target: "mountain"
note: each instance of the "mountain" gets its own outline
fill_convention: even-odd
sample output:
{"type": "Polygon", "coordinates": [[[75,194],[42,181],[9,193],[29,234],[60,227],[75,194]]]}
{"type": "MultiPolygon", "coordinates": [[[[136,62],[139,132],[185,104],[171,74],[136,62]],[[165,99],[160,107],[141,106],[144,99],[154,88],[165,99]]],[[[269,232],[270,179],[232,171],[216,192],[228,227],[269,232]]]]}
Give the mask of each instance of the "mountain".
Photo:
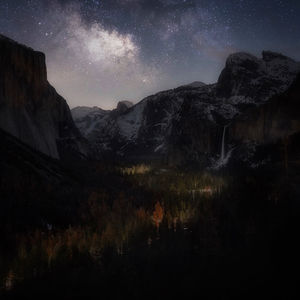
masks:
{"type": "MultiPolygon", "coordinates": [[[[259,114],[261,110],[273,105],[278,97],[290,89],[295,89],[295,81],[300,70],[300,64],[285,56],[271,52],[264,51],[261,60],[247,53],[239,53],[230,55],[226,62],[226,65],[217,82],[205,95],[183,103],[179,119],[172,124],[174,129],[169,141],[170,148],[168,154],[168,160],[172,163],[184,162],[188,159],[191,163],[197,162],[202,165],[221,166],[228,162],[229,157],[234,149],[241,149],[244,143],[259,144],[264,142],[261,137],[258,141],[258,136],[253,141],[253,135],[264,128],[256,129],[252,127],[252,123],[245,123],[243,139],[239,138],[238,131],[241,135],[242,125],[237,120],[250,119],[251,115],[259,114]],[[222,148],[227,155],[222,157],[222,148]]],[[[285,116],[271,112],[273,123],[277,121],[278,127],[282,126],[281,130],[287,134],[295,132],[297,127],[285,127],[284,122],[295,119],[290,113],[294,112],[299,113],[299,108],[296,101],[292,101],[292,107],[285,116]]],[[[267,142],[274,142],[283,137],[272,131],[269,135],[267,142]]],[[[282,101],[277,109],[286,111],[286,101],[282,101]]],[[[264,126],[263,121],[258,126],[264,126]]]]}
{"type": "Polygon", "coordinates": [[[206,84],[202,82],[198,81],[195,81],[189,84],[178,87],[177,89],[184,88],[184,89],[189,88],[196,88],[205,86],[206,84]]]}
{"type": "MultiPolygon", "coordinates": [[[[227,130],[232,135],[234,130],[230,128],[234,121],[256,109],[270,102],[275,102],[274,97],[287,91],[296,78],[300,70],[300,63],[280,54],[268,51],[263,51],[261,59],[247,53],[238,53],[230,55],[227,60],[225,66],[218,79],[217,83],[207,85],[197,82],[170,90],[164,91],[148,97],[121,112],[109,111],[96,117],[93,113],[88,113],[89,118],[95,117],[93,121],[94,126],[86,128],[81,126],[80,120],[74,116],[78,107],[74,110],[73,115],[76,124],[84,135],[90,140],[98,152],[128,160],[157,160],[167,162],[171,164],[180,164],[189,161],[205,165],[213,165],[222,159],[222,140],[226,143],[229,139],[224,126],[230,126],[227,130]]],[[[292,128],[288,128],[285,132],[295,131],[298,125],[292,128]]],[[[280,138],[270,131],[270,136],[275,139],[280,138]]],[[[223,152],[235,147],[226,145],[223,152]]],[[[234,135],[230,137],[233,143],[238,140],[234,135]]],[[[243,142],[251,136],[243,137],[243,142]]],[[[248,133],[250,134],[251,128],[249,123],[248,133]]],[[[279,114],[273,117],[279,119],[279,114]]],[[[295,107],[298,113],[300,108],[295,107]]],[[[287,114],[284,118],[290,118],[287,114]]]]}
{"type": "Polygon", "coordinates": [[[35,51],[8,38],[0,35],[0,114],[0,128],[8,132],[33,148],[41,152],[54,158],[60,158],[71,153],[81,156],[87,154],[88,148],[86,141],[83,139],[72,118],[68,104],[54,89],[47,80],[47,73],[44,54],[40,52],[35,51]]]}
{"type": "Polygon", "coordinates": [[[94,131],[95,129],[104,117],[108,115],[110,111],[102,110],[102,109],[95,106],[94,107],[78,106],[80,107],[76,107],[71,110],[72,116],[78,128],[84,136],[88,136],[90,132],[94,131]]]}
{"type": "Polygon", "coordinates": [[[133,103],[129,101],[122,101],[118,102],[116,110],[117,112],[122,113],[126,112],[127,110],[133,106],[133,103]]]}
{"type": "Polygon", "coordinates": [[[71,110],[72,116],[77,126],[81,132],[83,136],[87,138],[94,147],[95,152],[103,154],[103,151],[110,150],[105,148],[106,147],[105,140],[109,143],[111,138],[114,133],[110,134],[110,130],[115,130],[115,124],[120,116],[124,114],[133,107],[133,103],[129,101],[120,101],[115,109],[111,110],[103,110],[98,107],[86,107],[82,106],[76,107],[71,110]],[[100,142],[99,146],[96,145],[100,142]],[[99,136],[101,138],[99,141],[99,136]]]}

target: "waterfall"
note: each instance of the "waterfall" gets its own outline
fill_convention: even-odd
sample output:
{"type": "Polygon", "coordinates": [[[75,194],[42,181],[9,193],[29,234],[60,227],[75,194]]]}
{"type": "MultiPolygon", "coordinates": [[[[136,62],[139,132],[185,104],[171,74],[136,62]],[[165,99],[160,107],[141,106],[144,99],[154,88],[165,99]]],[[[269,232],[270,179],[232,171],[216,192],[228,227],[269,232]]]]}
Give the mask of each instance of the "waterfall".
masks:
{"type": "Polygon", "coordinates": [[[226,140],[226,131],[227,127],[231,124],[228,124],[223,127],[223,129],[222,140],[220,157],[219,158],[215,163],[212,168],[215,169],[219,169],[225,166],[230,158],[231,156],[231,154],[234,149],[231,145],[228,150],[226,154],[226,150],[225,144],[226,140]]]}
{"type": "Polygon", "coordinates": [[[225,141],[226,129],[228,125],[225,125],[223,129],[222,143],[221,150],[221,159],[220,157],[221,162],[223,162],[225,158],[225,141]]]}

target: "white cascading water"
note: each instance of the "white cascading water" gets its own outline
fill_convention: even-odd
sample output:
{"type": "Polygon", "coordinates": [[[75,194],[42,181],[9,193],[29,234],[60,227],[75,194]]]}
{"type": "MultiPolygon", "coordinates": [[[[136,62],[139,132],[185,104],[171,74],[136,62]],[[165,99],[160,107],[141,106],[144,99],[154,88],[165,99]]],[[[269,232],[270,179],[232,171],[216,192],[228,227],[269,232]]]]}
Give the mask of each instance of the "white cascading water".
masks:
{"type": "Polygon", "coordinates": [[[226,130],[229,125],[230,124],[228,124],[223,127],[222,143],[221,146],[221,150],[220,157],[213,168],[216,169],[218,169],[226,165],[230,157],[233,150],[234,149],[231,149],[226,153],[225,143],[226,139],[226,130]]]}
{"type": "Polygon", "coordinates": [[[222,141],[221,152],[221,156],[220,161],[223,162],[225,158],[225,141],[226,129],[228,125],[226,125],[225,127],[224,125],[223,132],[222,141]]]}

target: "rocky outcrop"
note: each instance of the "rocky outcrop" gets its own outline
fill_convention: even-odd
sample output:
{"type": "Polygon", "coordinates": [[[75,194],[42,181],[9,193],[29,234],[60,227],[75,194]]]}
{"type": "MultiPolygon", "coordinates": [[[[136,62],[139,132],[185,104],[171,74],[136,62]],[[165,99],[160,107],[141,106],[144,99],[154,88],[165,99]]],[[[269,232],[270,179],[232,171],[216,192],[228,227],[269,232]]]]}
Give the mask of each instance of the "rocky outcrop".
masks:
{"type": "Polygon", "coordinates": [[[224,70],[221,73],[217,83],[216,96],[230,103],[237,97],[241,98],[243,97],[246,102],[250,101],[259,104],[269,99],[273,95],[282,92],[288,88],[295,78],[300,69],[300,64],[291,59],[281,54],[268,51],[263,51],[262,56],[262,60],[250,54],[244,53],[238,53],[230,55],[227,60],[224,70]]]}
{"type": "Polygon", "coordinates": [[[270,101],[258,107],[249,110],[232,122],[232,123],[229,127],[228,134],[232,143],[238,144],[246,141],[250,141],[261,144],[275,143],[278,140],[286,138],[295,133],[300,131],[300,76],[299,74],[295,81],[287,91],[282,94],[274,96],[270,101]]]}
{"type": "Polygon", "coordinates": [[[60,158],[61,154],[69,150],[83,154],[87,154],[87,146],[80,133],[74,123],[67,103],[55,90],[47,81],[47,74],[44,54],[33,50],[25,46],[19,44],[1,35],[0,38],[0,128],[10,133],[22,141],[35,149],[55,158],[60,158]]]}
{"type": "Polygon", "coordinates": [[[126,112],[129,108],[133,106],[133,103],[129,101],[119,101],[117,105],[117,109],[116,107],[117,112],[122,113],[126,112]]]}
{"type": "MultiPolygon", "coordinates": [[[[233,94],[238,90],[238,95],[243,95],[244,99],[251,96],[251,101],[241,101],[231,106],[236,113],[229,118],[221,114],[222,108],[212,111],[211,122],[202,114],[203,110],[196,110],[200,103],[196,100],[183,104],[180,120],[174,123],[174,131],[171,151],[168,158],[172,161],[189,160],[204,166],[217,166],[222,165],[221,159],[222,139],[224,129],[226,125],[225,144],[225,152],[233,157],[243,157],[248,165],[256,166],[259,162],[251,162],[256,151],[263,146],[277,143],[300,131],[300,121],[299,117],[300,111],[300,78],[297,72],[299,64],[279,54],[264,52],[263,57],[269,64],[272,59],[276,59],[278,65],[276,69],[277,75],[273,72],[267,81],[266,75],[257,78],[261,78],[255,83],[255,87],[251,86],[250,81],[245,79],[247,73],[248,78],[254,78],[253,71],[258,69],[259,60],[247,55],[239,62],[243,67],[232,65],[232,56],[227,64],[218,81],[216,94],[220,97],[220,91],[223,91],[224,102],[231,101],[233,94]],[[238,85],[238,77],[233,79],[232,74],[239,70],[235,76],[242,76],[238,85]],[[286,65],[290,67],[291,73],[286,73],[288,69],[286,65]],[[291,85],[292,78],[296,79],[291,85]],[[277,77],[272,81],[273,76],[277,77]]],[[[230,158],[226,157],[226,163],[230,158]]]]}

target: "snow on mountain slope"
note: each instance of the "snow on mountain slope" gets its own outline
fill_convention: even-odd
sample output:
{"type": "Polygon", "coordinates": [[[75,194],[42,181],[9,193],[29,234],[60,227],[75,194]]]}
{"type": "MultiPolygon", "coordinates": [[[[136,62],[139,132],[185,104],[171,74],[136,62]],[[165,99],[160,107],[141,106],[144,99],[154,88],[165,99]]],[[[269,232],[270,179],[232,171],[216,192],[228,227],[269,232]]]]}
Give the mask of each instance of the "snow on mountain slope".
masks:
{"type": "Polygon", "coordinates": [[[117,125],[120,131],[119,130],[120,135],[124,137],[125,139],[132,140],[136,138],[138,134],[138,132],[142,124],[143,118],[143,113],[145,105],[145,102],[141,102],[128,111],[126,114],[122,114],[117,120],[117,125]]]}
{"type": "Polygon", "coordinates": [[[102,110],[102,109],[95,106],[93,107],[89,107],[79,106],[81,107],[76,107],[73,109],[71,111],[72,116],[76,124],[76,125],[82,134],[87,138],[89,134],[95,130],[96,126],[100,124],[103,120],[104,117],[108,115],[110,111],[102,110]]]}
{"type": "Polygon", "coordinates": [[[82,119],[89,115],[102,115],[106,113],[108,111],[103,110],[100,108],[95,106],[93,107],[80,106],[78,107],[74,107],[76,108],[72,109],[72,117],[77,120],[80,119],[82,119]]]}

